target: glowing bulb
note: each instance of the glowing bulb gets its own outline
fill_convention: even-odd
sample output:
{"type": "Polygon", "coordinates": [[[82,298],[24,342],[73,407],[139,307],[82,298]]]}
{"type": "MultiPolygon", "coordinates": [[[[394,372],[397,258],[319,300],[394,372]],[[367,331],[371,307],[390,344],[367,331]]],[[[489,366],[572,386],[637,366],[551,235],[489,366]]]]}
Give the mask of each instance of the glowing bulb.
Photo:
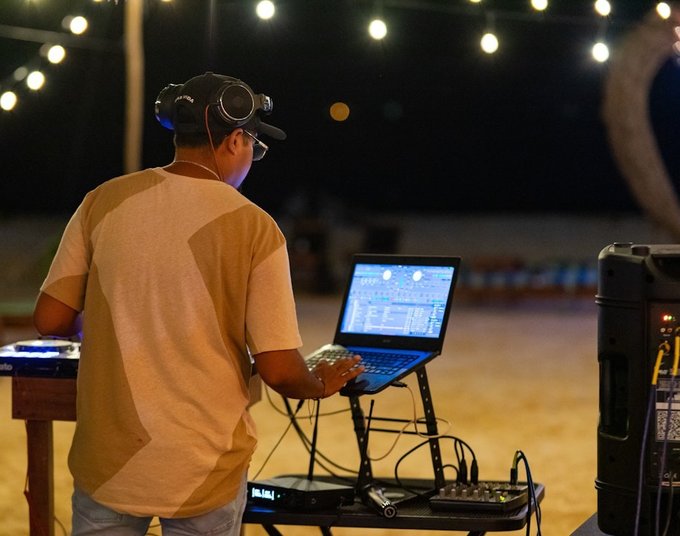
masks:
{"type": "Polygon", "coordinates": [[[9,111],[13,109],[16,105],[17,101],[17,97],[15,93],[11,91],[6,91],[0,95],[0,107],[2,110],[9,111]]]}
{"type": "Polygon", "coordinates": [[[26,78],[28,74],[28,69],[24,66],[22,66],[18,68],[13,72],[13,77],[15,81],[19,82],[26,78]]]}
{"type": "Polygon", "coordinates": [[[481,0],[468,0],[472,3],[476,3],[475,4],[481,3],[481,0]]]}
{"type": "Polygon", "coordinates": [[[69,23],[69,28],[72,33],[76,35],[80,35],[86,31],[88,27],[88,22],[86,18],[81,16],[76,16],[71,19],[69,23]]]}
{"type": "Polygon", "coordinates": [[[45,82],[45,78],[43,74],[39,71],[33,71],[27,76],[26,81],[27,86],[32,90],[37,90],[41,89],[45,82]]]}
{"type": "Polygon", "coordinates": [[[602,63],[608,60],[609,56],[609,48],[605,43],[599,42],[593,46],[592,51],[592,55],[595,60],[602,63]]]}
{"type": "Polygon", "coordinates": [[[488,54],[493,54],[498,50],[499,46],[499,42],[497,37],[492,33],[487,33],[483,35],[480,43],[482,50],[488,54]]]}
{"type": "Polygon", "coordinates": [[[257,3],[256,9],[256,13],[259,18],[265,20],[271,19],[275,13],[275,7],[274,3],[270,0],[263,0],[257,3]]]}
{"type": "Polygon", "coordinates": [[[668,3],[664,2],[659,2],[656,7],[657,14],[663,19],[667,19],[670,17],[671,13],[671,8],[668,3]]]}
{"type": "Polygon", "coordinates": [[[386,36],[387,32],[387,27],[384,21],[378,19],[374,19],[369,25],[369,34],[373,39],[380,40],[386,36]]]}
{"type": "Polygon", "coordinates": [[[611,12],[611,3],[607,0],[596,0],[594,7],[597,13],[603,16],[608,16],[611,12]]]}
{"type": "Polygon", "coordinates": [[[342,102],[336,102],[331,105],[330,110],[330,117],[336,121],[341,122],[347,120],[350,114],[350,108],[346,103],[342,102]]]}
{"type": "Polygon", "coordinates": [[[48,61],[53,64],[58,64],[64,59],[65,55],[65,50],[62,46],[58,45],[53,45],[55,46],[50,47],[47,54],[48,61]]]}
{"type": "Polygon", "coordinates": [[[534,9],[538,11],[544,11],[548,6],[548,0],[531,0],[531,4],[534,9]]]}

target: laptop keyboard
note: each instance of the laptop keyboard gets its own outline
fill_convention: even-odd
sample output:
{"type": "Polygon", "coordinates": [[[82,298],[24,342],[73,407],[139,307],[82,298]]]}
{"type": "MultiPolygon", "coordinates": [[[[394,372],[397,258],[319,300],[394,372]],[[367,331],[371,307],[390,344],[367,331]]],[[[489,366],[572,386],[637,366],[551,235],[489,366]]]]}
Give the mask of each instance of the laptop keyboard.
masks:
{"type": "MultiPolygon", "coordinates": [[[[364,373],[385,375],[394,373],[408,366],[416,357],[397,353],[382,351],[363,351],[359,354],[362,358],[361,364],[365,367],[364,373]]],[[[355,356],[358,353],[342,349],[331,349],[324,350],[308,358],[306,362],[309,369],[313,369],[320,360],[325,360],[331,363],[339,359],[355,356]]]]}

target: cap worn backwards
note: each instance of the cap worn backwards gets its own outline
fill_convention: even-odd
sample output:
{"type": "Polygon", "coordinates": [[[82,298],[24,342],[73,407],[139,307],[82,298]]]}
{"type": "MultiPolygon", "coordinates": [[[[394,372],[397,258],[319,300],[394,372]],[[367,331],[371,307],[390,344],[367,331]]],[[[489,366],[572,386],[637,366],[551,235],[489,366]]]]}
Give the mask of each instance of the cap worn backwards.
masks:
{"type": "Polygon", "coordinates": [[[208,72],[190,79],[182,85],[171,85],[161,92],[156,102],[156,115],[161,124],[180,133],[190,134],[206,132],[206,117],[211,132],[229,132],[239,127],[269,136],[278,140],[285,140],[286,134],[280,129],[262,121],[261,115],[271,113],[273,106],[272,98],[262,94],[255,94],[247,84],[235,78],[208,72]],[[164,110],[168,111],[171,117],[165,117],[164,110]]]}

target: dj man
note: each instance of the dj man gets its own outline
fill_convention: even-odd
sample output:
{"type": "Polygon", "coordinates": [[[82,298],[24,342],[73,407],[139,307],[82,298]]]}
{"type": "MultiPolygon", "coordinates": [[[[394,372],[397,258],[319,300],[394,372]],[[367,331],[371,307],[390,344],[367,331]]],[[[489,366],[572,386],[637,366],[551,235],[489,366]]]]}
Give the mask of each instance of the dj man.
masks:
{"type": "Polygon", "coordinates": [[[77,423],[68,463],[74,478],[73,535],[144,535],[153,516],[159,516],[165,535],[238,535],[245,503],[246,473],[256,442],[254,425],[247,411],[252,360],[265,383],[284,396],[301,399],[329,397],[362,371],[358,357],[320,366],[310,373],[297,349],[301,346],[284,237],[271,217],[237,191],[254,162],[263,158],[268,148],[258,135],[284,140],[284,132],[260,119],[272,110],[271,98],[253,92],[245,82],[209,72],[163,90],[156,101],[156,116],[163,125],[174,130],[175,158],[170,164],[111,179],[87,194],[68,224],[34,310],[34,324],[42,335],[71,336],[83,330],[78,378],[77,423]]]}

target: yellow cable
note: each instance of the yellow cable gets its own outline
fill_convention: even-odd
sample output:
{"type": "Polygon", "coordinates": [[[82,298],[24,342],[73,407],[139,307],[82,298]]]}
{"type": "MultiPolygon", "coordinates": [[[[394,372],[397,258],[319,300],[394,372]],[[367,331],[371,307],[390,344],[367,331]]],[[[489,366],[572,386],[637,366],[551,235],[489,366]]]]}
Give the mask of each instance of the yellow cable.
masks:
{"type": "Polygon", "coordinates": [[[668,342],[663,342],[659,347],[659,349],[656,360],[653,373],[651,385],[656,386],[657,384],[658,376],[660,368],[665,352],[667,352],[669,348],[668,342]]]}
{"type": "Polygon", "coordinates": [[[672,373],[673,378],[677,375],[680,358],[680,334],[675,336],[674,359],[672,373]]]}

